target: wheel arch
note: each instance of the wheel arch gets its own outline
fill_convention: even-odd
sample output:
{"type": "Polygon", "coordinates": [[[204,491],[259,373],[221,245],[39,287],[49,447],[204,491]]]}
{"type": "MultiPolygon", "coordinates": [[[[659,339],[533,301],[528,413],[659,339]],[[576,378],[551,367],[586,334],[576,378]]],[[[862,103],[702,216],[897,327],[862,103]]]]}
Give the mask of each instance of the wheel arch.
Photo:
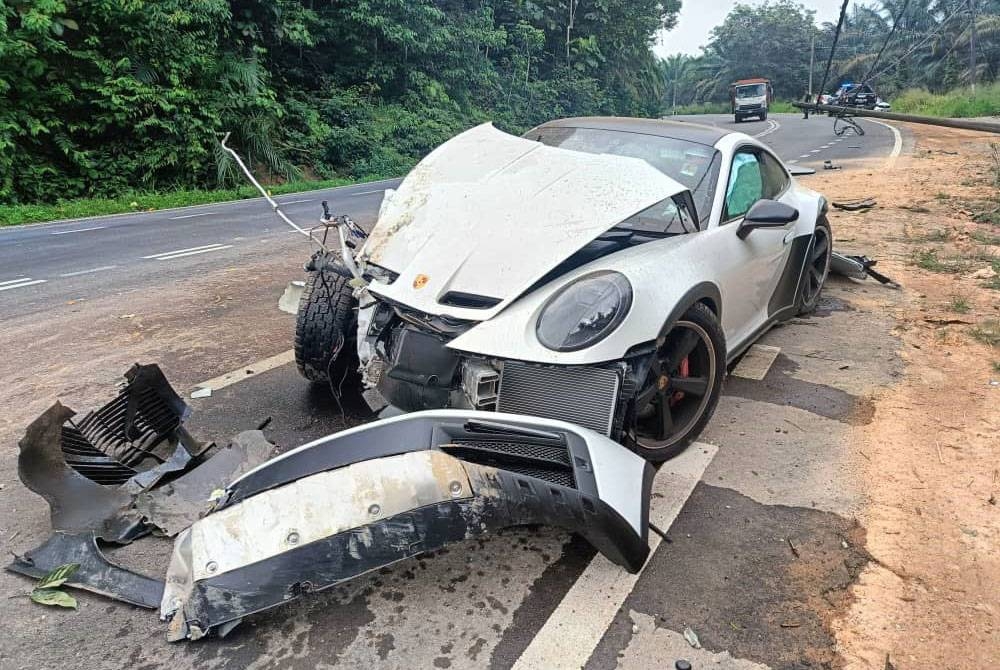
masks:
{"type": "Polygon", "coordinates": [[[720,289],[717,285],[709,281],[703,281],[690,288],[687,292],[682,295],[668,315],[659,333],[658,338],[663,338],[673,327],[688,309],[698,303],[704,304],[715,316],[721,323],[722,317],[721,308],[722,302],[720,289]]]}

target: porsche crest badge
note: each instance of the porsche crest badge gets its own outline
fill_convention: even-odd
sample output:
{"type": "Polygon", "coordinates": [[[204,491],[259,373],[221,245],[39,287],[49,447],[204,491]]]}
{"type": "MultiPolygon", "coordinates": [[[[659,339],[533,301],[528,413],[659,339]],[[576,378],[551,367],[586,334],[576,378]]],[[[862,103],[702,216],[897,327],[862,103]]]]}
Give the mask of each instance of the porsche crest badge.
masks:
{"type": "Polygon", "coordinates": [[[418,274],[415,278],[412,285],[414,289],[418,290],[424,288],[428,283],[430,278],[424,274],[418,274]]]}

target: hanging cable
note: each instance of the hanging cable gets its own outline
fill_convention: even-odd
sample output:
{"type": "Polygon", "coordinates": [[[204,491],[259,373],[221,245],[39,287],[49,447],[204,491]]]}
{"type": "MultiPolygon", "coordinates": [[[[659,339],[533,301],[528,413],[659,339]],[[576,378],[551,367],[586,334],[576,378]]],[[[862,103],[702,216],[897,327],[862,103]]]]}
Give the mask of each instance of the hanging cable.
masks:
{"type": "Polygon", "coordinates": [[[908,57],[935,37],[955,18],[966,8],[962,5],[947,17],[932,31],[924,35],[924,38],[899,57],[895,58],[895,62],[887,66],[875,74],[871,76],[869,80],[873,81],[890,71],[896,68],[901,64],[905,62],[908,57]]]}
{"type": "Polygon", "coordinates": [[[901,10],[893,20],[893,24],[889,33],[885,41],[872,64],[870,69],[861,82],[863,84],[868,82],[875,70],[880,60],[891,41],[902,19],[905,15],[911,0],[906,0],[901,10]]]}
{"type": "Polygon", "coordinates": [[[844,0],[841,9],[840,14],[833,41],[826,65],[821,85],[816,96],[821,96],[825,89],[831,68],[832,62],[846,17],[846,11],[850,0],[844,0]]]}

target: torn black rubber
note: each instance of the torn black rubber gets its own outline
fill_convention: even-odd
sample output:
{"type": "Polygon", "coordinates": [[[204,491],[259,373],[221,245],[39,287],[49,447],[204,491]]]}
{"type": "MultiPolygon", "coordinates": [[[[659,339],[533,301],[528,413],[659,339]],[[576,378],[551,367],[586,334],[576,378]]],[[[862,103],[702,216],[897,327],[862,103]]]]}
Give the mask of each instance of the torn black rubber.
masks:
{"type": "Polygon", "coordinates": [[[164,588],[164,582],[122,568],[109,561],[101,551],[92,532],[71,533],[55,532],[40,546],[15,559],[7,568],[9,571],[39,579],[59,567],[67,564],[76,563],[79,567],[64,584],[76,587],[142,607],[154,609],[159,606],[164,588]]]}

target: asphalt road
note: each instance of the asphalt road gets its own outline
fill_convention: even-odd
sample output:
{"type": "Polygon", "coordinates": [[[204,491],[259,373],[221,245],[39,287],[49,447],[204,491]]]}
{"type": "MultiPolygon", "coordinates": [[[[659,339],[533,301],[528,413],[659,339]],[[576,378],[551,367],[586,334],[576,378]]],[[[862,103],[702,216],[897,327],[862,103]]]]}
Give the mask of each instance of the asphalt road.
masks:
{"type": "MultiPolygon", "coordinates": [[[[213,267],[235,267],[263,254],[275,253],[300,245],[304,262],[311,250],[302,238],[279,221],[262,198],[187,208],[0,229],[0,316],[18,316],[49,311],[65,303],[128,290],[155,288],[213,267]]],[[[825,160],[837,161],[891,154],[896,139],[890,128],[865,120],[866,137],[836,138],[830,118],[813,116],[808,122],[798,115],[773,115],[767,122],[753,121],[736,124],[728,114],[675,118],[744,132],[764,140],[786,163],[817,167],[825,160]]],[[[319,219],[321,200],[328,200],[333,212],[349,214],[364,226],[374,222],[384,189],[396,186],[398,179],[286,196],[278,199],[287,215],[305,227],[319,219]]]]}

